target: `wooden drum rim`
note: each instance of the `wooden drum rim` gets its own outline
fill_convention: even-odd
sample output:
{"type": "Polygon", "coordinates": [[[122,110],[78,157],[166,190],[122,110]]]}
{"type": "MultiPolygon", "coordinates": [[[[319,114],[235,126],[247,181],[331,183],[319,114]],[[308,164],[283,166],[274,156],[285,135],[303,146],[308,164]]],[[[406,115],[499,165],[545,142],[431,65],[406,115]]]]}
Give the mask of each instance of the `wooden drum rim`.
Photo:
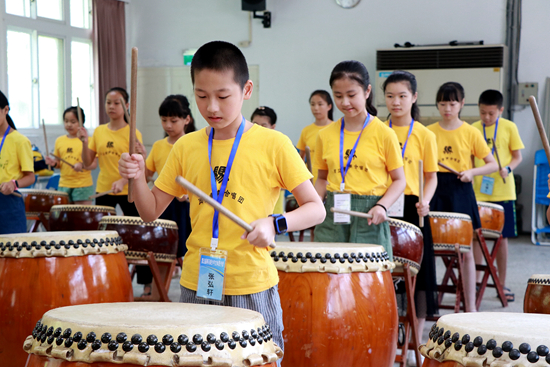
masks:
{"type": "Polygon", "coordinates": [[[116,214],[116,209],[110,206],[92,205],[67,204],[66,204],[61,205],[55,205],[51,207],[50,212],[86,212],[84,211],[91,212],[106,212],[116,214]]]}
{"type": "Polygon", "coordinates": [[[493,203],[480,201],[477,201],[478,208],[479,207],[481,207],[493,209],[502,212],[504,212],[504,208],[501,205],[493,203]]]}
{"type": "Polygon", "coordinates": [[[392,226],[409,229],[413,231],[422,236],[423,236],[421,229],[411,223],[401,220],[393,218],[389,218],[389,220],[387,221],[390,226],[392,226]]]}
{"type": "Polygon", "coordinates": [[[178,229],[176,222],[170,220],[160,219],[150,222],[144,222],[140,217],[128,216],[105,216],[100,220],[100,225],[104,224],[123,225],[148,226],[153,227],[161,227],[171,229],[178,229]]]}
{"type": "Polygon", "coordinates": [[[68,197],[68,194],[64,192],[55,190],[51,190],[31,189],[19,189],[19,191],[23,194],[27,195],[31,194],[37,194],[51,196],[63,196],[68,197]]]}
{"type": "Polygon", "coordinates": [[[539,285],[550,285],[550,274],[533,274],[535,275],[531,275],[528,281],[528,284],[539,285]]]}
{"type": "Polygon", "coordinates": [[[469,221],[471,222],[472,221],[470,216],[466,214],[460,213],[449,212],[445,212],[429,211],[428,216],[435,219],[439,218],[446,219],[457,219],[469,221]]]}

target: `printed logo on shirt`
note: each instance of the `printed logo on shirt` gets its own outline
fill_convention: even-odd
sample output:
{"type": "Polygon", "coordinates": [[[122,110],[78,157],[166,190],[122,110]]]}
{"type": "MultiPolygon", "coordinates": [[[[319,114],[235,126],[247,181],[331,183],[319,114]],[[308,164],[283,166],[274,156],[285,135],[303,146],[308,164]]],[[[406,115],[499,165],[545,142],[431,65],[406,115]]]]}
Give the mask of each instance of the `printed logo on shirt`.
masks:
{"type": "MultiPolygon", "coordinates": [[[[351,149],[347,149],[345,153],[345,160],[347,161],[349,158],[350,152],[351,154],[351,149]]],[[[352,160],[357,158],[357,155],[354,153],[352,160]]]]}
{"type": "Polygon", "coordinates": [[[445,146],[444,149],[444,153],[447,154],[451,154],[453,153],[452,146],[445,146]]]}
{"type": "MultiPolygon", "coordinates": [[[[216,166],[213,171],[217,182],[220,183],[222,183],[225,173],[226,170],[226,166],[216,166]]],[[[229,179],[228,180],[229,182],[229,179]]]]}
{"type": "Polygon", "coordinates": [[[71,147],[67,148],[67,153],[73,153],[73,149],[74,148],[71,147]]]}
{"type": "Polygon", "coordinates": [[[493,142],[493,139],[491,138],[487,138],[486,141],[488,146],[492,146],[493,142]]]}
{"type": "Polygon", "coordinates": [[[114,142],[112,141],[108,141],[107,144],[107,146],[105,147],[110,148],[114,148],[114,142]]]}
{"type": "MultiPolygon", "coordinates": [[[[224,193],[224,197],[228,199],[231,199],[238,202],[239,204],[243,204],[245,200],[245,198],[237,193],[238,192],[231,192],[228,190],[227,189],[224,193]]],[[[198,201],[199,205],[203,204],[204,202],[205,201],[199,198],[198,197],[198,201]]],[[[209,196],[212,198],[213,197],[212,192],[209,196]]],[[[219,190],[218,193],[219,195],[219,190]]]]}
{"type": "Polygon", "coordinates": [[[399,141],[400,149],[403,150],[403,144],[404,143],[400,142],[399,141]]]}

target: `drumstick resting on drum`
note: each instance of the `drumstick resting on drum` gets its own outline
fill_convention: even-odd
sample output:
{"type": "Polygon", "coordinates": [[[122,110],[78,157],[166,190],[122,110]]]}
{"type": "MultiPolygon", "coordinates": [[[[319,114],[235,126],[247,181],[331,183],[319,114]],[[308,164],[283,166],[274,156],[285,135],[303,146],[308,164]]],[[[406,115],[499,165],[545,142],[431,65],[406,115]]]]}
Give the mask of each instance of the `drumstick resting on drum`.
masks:
{"type": "MultiPolygon", "coordinates": [[[[187,190],[191,193],[197,196],[202,200],[211,206],[221,214],[222,214],[235,223],[244,229],[248,232],[251,232],[255,229],[249,224],[232,212],[226,208],[222,206],[222,205],[181,176],[176,176],[176,182],[187,190]]],[[[275,248],[276,246],[273,242],[270,246],[271,248],[275,248]]]]}
{"type": "Polygon", "coordinates": [[[89,197],[89,200],[92,200],[99,197],[107,195],[113,193],[113,191],[112,189],[101,193],[98,193],[89,197]]]}

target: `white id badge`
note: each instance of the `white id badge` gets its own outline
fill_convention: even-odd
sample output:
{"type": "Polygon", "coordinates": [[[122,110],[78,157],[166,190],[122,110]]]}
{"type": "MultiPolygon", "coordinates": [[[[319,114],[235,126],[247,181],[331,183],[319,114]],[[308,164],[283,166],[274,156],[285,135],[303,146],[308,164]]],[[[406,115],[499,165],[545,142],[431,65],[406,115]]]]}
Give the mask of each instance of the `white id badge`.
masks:
{"type": "Polygon", "coordinates": [[[223,302],[224,292],[225,270],[227,255],[227,251],[221,250],[216,250],[214,251],[210,248],[200,248],[199,253],[199,273],[196,297],[200,299],[204,299],[212,301],[223,302]]]}
{"type": "Polygon", "coordinates": [[[388,217],[403,217],[404,215],[405,197],[404,193],[402,193],[392,206],[388,209],[387,214],[388,217]]]}
{"type": "Polygon", "coordinates": [[[488,195],[492,195],[494,186],[495,179],[493,177],[483,176],[482,179],[480,190],[481,193],[488,195]]]}
{"type": "MultiPolygon", "coordinates": [[[[351,194],[345,194],[339,193],[341,194],[334,194],[334,208],[350,211],[351,209],[351,194]]],[[[350,224],[350,215],[346,214],[338,213],[334,213],[334,224],[350,224]]]]}

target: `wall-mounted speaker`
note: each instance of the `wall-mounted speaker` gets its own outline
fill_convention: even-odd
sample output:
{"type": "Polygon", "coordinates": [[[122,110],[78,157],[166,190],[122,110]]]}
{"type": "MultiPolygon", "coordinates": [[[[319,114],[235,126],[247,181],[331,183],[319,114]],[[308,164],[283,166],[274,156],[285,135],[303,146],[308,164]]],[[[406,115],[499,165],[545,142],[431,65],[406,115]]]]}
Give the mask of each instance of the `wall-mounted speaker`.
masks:
{"type": "Polygon", "coordinates": [[[266,0],[242,0],[242,10],[245,11],[265,11],[266,9],[266,0]]]}

